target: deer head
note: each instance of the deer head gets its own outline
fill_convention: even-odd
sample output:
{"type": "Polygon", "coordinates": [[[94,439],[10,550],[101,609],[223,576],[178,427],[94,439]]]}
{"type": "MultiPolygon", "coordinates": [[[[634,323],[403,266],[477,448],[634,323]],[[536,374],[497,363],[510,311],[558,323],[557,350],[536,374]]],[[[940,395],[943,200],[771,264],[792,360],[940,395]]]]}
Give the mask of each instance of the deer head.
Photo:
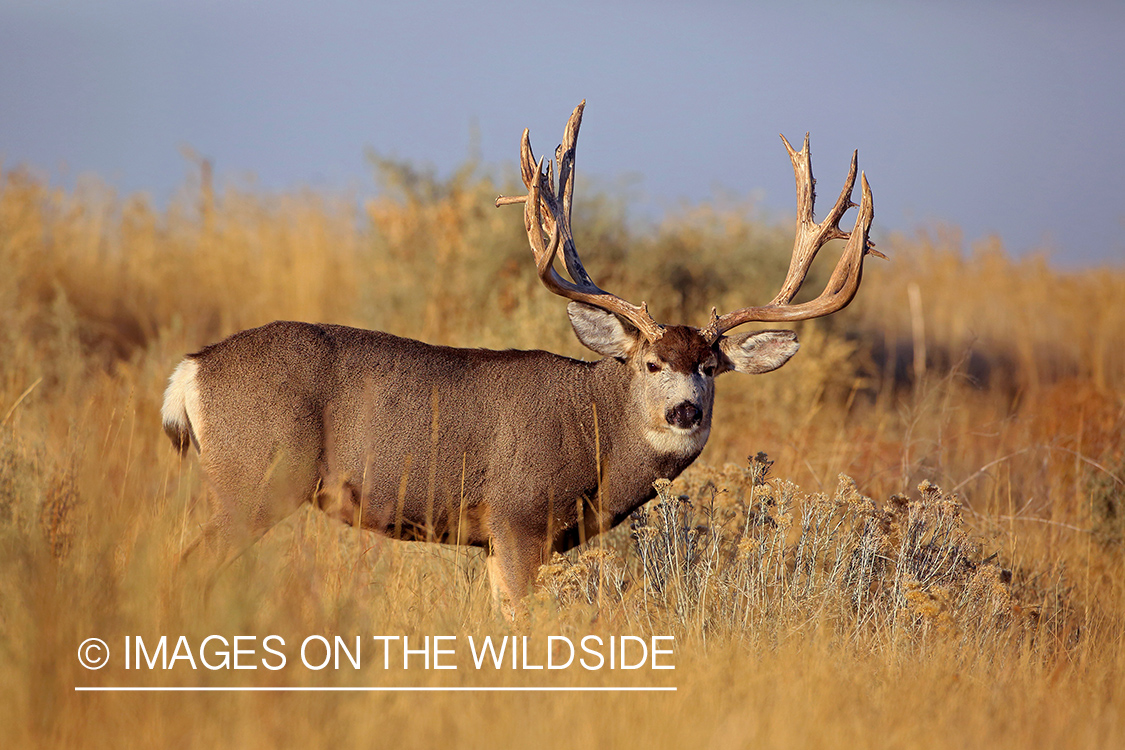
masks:
{"type": "Polygon", "coordinates": [[[839,197],[828,215],[818,224],[813,217],[815,196],[808,133],[799,152],[782,136],[794,168],[797,194],[796,240],[788,272],[780,292],[767,305],[746,307],[721,315],[713,308],[710,321],[702,328],[658,323],[652,318],[644,301],[638,306],[598,287],[587,272],[577,252],[571,228],[576,143],[584,109],[584,100],[571,114],[553,162],[534,159],[528,129],[522,135],[520,164],[527,195],[497,198],[496,205],[524,204],[524,221],[540,280],[550,291],[571,300],[567,310],[577,338],[591,350],[620,362],[629,374],[634,403],[650,444],[668,452],[700,452],[710,432],[715,377],[725,372],[765,373],[784,365],[799,349],[795,331],[771,330],[727,335],[728,331],[749,322],[791,322],[825,316],[846,307],[855,296],[861,280],[863,256],[870,254],[882,257],[868,237],[874,211],[867,177],[861,175],[862,197],[854,229],[846,233],[838,225],[847,209],[858,206],[851,199],[857,171],[857,153],[853,153],[850,171],[839,197]],[[792,305],[820,248],[835,238],[848,241],[825,290],[814,300],[792,305]],[[569,281],[554,266],[560,249],[569,281]]]}

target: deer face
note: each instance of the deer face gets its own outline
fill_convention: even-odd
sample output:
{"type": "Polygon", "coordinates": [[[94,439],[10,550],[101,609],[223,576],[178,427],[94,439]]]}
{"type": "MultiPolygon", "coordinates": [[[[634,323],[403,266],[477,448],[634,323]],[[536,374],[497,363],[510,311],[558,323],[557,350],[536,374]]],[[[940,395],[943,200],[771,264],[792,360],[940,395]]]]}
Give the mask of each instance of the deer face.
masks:
{"type": "Polygon", "coordinates": [[[782,366],[797,350],[796,334],[791,331],[765,331],[720,338],[710,346],[699,329],[678,325],[666,326],[658,339],[650,341],[634,327],[611,312],[573,301],[567,309],[579,341],[595,352],[618,360],[630,370],[633,403],[642,423],[646,440],[661,453],[699,453],[709,436],[714,398],[714,377],[728,371],[755,373],[767,372],[782,366]]]}

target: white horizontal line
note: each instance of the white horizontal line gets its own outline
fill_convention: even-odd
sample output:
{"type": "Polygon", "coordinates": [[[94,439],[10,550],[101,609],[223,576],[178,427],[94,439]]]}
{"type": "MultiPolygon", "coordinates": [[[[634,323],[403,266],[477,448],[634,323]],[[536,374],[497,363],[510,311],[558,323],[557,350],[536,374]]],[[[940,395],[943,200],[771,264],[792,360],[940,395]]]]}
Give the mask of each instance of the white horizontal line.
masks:
{"type": "Polygon", "coordinates": [[[275,686],[230,687],[224,686],[77,686],[73,689],[77,692],[673,692],[677,691],[677,687],[602,687],[598,686],[584,687],[467,687],[463,686],[443,687],[439,686],[429,687],[424,686],[414,687],[374,686],[344,687],[328,686],[317,687],[275,686]]]}

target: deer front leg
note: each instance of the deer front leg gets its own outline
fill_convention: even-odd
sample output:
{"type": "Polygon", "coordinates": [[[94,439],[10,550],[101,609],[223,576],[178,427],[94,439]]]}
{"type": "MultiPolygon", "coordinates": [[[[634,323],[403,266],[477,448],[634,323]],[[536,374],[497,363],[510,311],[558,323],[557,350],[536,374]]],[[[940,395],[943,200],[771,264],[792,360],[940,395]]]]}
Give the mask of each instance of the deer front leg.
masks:
{"type": "Polygon", "coordinates": [[[538,570],[544,560],[544,545],[538,540],[520,537],[514,534],[506,534],[502,537],[492,536],[486,561],[494,610],[499,609],[510,623],[522,617],[527,613],[524,599],[530,591],[538,570]]]}

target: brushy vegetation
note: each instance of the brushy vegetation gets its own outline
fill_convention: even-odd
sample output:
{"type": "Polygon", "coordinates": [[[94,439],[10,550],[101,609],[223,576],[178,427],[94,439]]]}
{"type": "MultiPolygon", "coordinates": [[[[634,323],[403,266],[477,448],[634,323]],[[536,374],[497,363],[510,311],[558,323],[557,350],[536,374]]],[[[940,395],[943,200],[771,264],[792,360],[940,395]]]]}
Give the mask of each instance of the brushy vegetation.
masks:
{"type": "MultiPolygon", "coordinates": [[[[536,281],[518,211],[492,208],[495,194],[515,191],[470,164],[445,181],[402,164],[375,160],[386,187],[378,199],[214,188],[204,167],[167,210],[88,181],[69,194],[22,170],[0,173],[0,672],[5,746],[320,746],[339,743],[415,746],[573,745],[1110,747],[1125,743],[1125,272],[1117,268],[1060,273],[1040,258],[1010,259],[992,239],[968,250],[951,230],[881,240],[891,262],[869,261],[859,299],[841,315],[800,325],[802,352],[777,375],[721,379],[712,441],[696,466],[613,532],[543,568],[528,622],[514,629],[492,614],[480,553],[447,547],[387,543],[302,511],[277,528],[220,577],[205,609],[174,563],[198,521],[203,489],[195,460],[179,461],[158,426],[165,379],[182,354],[245,327],[281,318],[340,322],[460,346],[542,348],[581,357],[560,303],[536,281]],[[269,635],[298,641],[305,635],[675,635],[675,672],[372,671],[257,672],[86,672],[74,660],[79,642],[94,634],[116,644],[125,635],[269,635]],[[76,684],[237,685],[676,685],[675,694],[77,694],[76,684]]],[[[702,324],[712,305],[727,309],[771,298],[787,265],[791,231],[754,219],[748,206],[696,206],[646,228],[630,225],[613,199],[593,194],[575,208],[576,241],[597,281],[631,299],[647,299],[657,319],[702,324]]]]}

